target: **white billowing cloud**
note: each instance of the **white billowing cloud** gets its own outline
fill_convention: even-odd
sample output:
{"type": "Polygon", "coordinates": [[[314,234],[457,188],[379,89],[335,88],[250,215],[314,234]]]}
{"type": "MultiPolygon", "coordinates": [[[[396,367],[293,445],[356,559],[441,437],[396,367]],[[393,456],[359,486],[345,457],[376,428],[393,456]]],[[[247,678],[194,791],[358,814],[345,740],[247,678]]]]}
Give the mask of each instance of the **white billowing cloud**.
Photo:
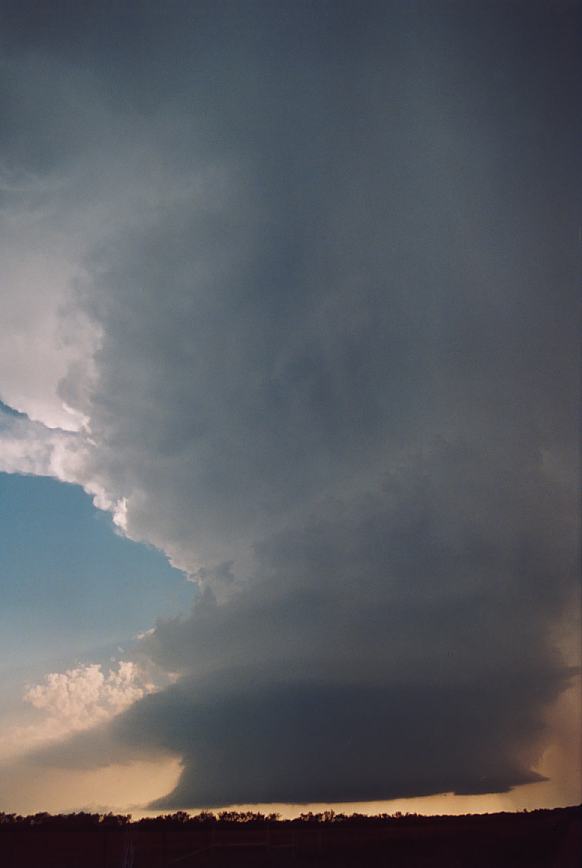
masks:
{"type": "Polygon", "coordinates": [[[75,442],[70,432],[66,432],[61,429],[52,429],[23,417],[16,417],[0,410],[0,441],[1,445],[0,462],[0,471],[8,473],[29,474],[43,476],[52,476],[63,481],[73,481],[66,478],[65,467],[67,463],[66,457],[69,449],[75,442]]]}
{"type": "Polygon", "coordinates": [[[63,213],[64,183],[60,179],[14,178],[11,185],[6,171],[0,181],[2,200],[0,207],[0,257],[2,264],[0,290],[4,334],[0,349],[0,400],[51,428],[78,430],[83,424],[84,416],[65,402],[59,394],[59,383],[68,375],[86,378],[98,336],[95,326],[75,303],[76,287],[84,274],[81,262],[84,242],[72,214],[63,213]]]}
{"type": "Polygon", "coordinates": [[[0,408],[0,472],[52,477],[62,482],[81,485],[93,499],[94,504],[97,508],[111,512],[114,523],[124,531],[126,509],[124,500],[113,501],[104,487],[92,477],[89,470],[89,456],[95,445],[91,437],[85,432],[71,431],[50,427],[21,415],[14,415],[0,408]]]}
{"type": "Polygon", "coordinates": [[[46,713],[50,719],[64,723],[71,730],[83,729],[108,719],[117,714],[145,695],[154,691],[155,687],[138,665],[131,661],[120,661],[115,668],[104,674],[101,664],[91,664],[59,673],[49,673],[41,683],[27,688],[23,698],[36,708],[46,713]]]}
{"type": "Polygon", "coordinates": [[[31,750],[108,721],[122,712],[135,702],[160,688],[150,670],[137,662],[128,660],[118,662],[107,670],[100,664],[87,664],[61,672],[48,673],[39,683],[27,686],[23,694],[24,707],[14,713],[16,719],[0,732],[0,758],[2,762],[11,761],[31,750]]]}

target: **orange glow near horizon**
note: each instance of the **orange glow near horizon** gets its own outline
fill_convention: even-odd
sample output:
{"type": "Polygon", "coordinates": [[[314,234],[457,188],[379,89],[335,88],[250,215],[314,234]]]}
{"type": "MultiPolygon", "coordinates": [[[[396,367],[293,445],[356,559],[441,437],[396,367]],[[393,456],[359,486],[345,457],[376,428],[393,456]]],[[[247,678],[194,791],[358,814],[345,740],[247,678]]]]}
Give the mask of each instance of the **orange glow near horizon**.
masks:
{"type": "MultiPolygon", "coordinates": [[[[441,814],[487,813],[567,806],[582,803],[582,747],[579,736],[582,725],[582,688],[579,676],[575,685],[563,694],[548,716],[548,723],[555,737],[535,768],[549,780],[517,787],[508,793],[469,795],[442,794],[384,801],[294,804],[240,804],[224,806],[224,809],[259,811],[263,813],[277,813],[283,818],[291,818],[310,811],[316,813],[331,809],[338,813],[416,813],[428,815],[441,814]]],[[[25,814],[46,811],[53,813],[76,811],[130,813],[135,819],[165,812],[148,810],[144,805],[172,791],[180,777],[181,765],[178,759],[147,761],[143,761],[91,770],[57,770],[16,764],[11,771],[10,804],[0,804],[0,810],[25,814]]],[[[200,808],[188,812],[194,814],[199,812],[200,808]]]]}

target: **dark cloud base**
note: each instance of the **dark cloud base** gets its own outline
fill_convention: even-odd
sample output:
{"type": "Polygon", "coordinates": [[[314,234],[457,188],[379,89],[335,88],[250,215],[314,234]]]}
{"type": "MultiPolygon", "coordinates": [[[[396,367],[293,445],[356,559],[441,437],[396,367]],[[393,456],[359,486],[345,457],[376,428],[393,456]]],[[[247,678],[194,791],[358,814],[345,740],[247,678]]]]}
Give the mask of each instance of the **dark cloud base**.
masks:
{"type": "MultiPolygon", "coordinates": [[[[540,684],[527,688],[518,684],[471,685],[440,690],[431,684],[421,685],[338,686],[314,683],[292,684],[281,683],[197,703],[197,690],[164,697],[164,713],[172,731],[172,743],[183,747],[186,769],[176,789],[150,806],[156,808],[186,808],[237,803],[366,801],[435,794],[449,791],[465,794],[499,792],[542,778],[517,762],[516,756],[538,733],[531,701],[539,699],[540,684]],[[516,703],[525,710],[518,716],[514,711],[516,703]]],[[[132,731],[144,724],[136,709],[132,731]]],[[[164,733],[164,719],[157,718],[155,731],[164,733]]]]}

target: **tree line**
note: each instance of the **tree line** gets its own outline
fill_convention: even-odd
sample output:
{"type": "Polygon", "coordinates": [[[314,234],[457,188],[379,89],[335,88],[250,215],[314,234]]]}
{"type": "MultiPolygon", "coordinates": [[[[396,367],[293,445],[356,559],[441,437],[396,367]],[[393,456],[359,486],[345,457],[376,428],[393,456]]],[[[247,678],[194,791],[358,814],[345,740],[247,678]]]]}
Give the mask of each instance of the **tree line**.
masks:
{"type": "Polygon", "coordinates": [[[55,826],[73,828],[92,826],[119,827],[130,825],[135,826],[206,826],[210,825],[229,826],[242,824],[255,827],[265,827],[273,824],[309,826],[338,824],[345,825],[374,825],[395,823],[403,825],[440,822],[458,822],[493,819],[497,821],[510,820],[515,821],[517,817],[534,817],[539,818],[554,815],[564,817],[582,813],[582,806],[573,806],[565,808],[525,810],[518,812],[501,812],[493,814],[431,815],[406,812],[380,813],[373,815],[358,813],[347,814],[328,810],[319,813],[305,812],[292,819],[282,819],[279,813],[264,813],[253,811],[223,810],[216,812],[206,810],[193,814],[183,810],[154,817],[133,820],[131,814],[76,812],[56,815],[44,812],[27,815],[0,812],[0,825],[37,826],[55,826]]]}

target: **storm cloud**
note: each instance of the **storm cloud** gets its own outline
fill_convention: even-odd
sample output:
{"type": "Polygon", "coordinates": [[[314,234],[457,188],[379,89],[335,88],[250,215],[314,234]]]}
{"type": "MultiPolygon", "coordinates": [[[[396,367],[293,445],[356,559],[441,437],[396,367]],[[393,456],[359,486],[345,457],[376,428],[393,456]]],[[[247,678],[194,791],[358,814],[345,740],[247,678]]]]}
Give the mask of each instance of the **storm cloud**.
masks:
{"type": "MultiPolygon", "coordinates": [[[[43,382],[9,377],[0,398],[35,421],[10,421],[11,469],[30,473],[32,449],[42,472],[83,485],[129,536],[156,546],[200,585],[191,615],[158,624],[139,650],[178,679],[174,685],[142,699],[113,721],[43,755],[50,762],[88,764],[162,751],[179,754],[185,766],[179,785],[159,805],[187,807],[242,802],[380,799],[443,792],[496,792],[536,779],[534,767],[548,738],[543,714],[573,673],[557,642],[576,592],[578,327],[576,79],[579,69],[571,36],[580,6],[564,3],[181,3],[76,7],[65,3],[58,22],[24,3],[6,5],[4,101],[24,139],[5,132],[1,141],[10,184],[2,219],[19,223],[18,243],[59,259],[53,273],[73,275],[44,299],[69,338],[49,341],[43,382]]],[[[24,340],[34,339],[35,325],[14,318],[24,340]]]]}

